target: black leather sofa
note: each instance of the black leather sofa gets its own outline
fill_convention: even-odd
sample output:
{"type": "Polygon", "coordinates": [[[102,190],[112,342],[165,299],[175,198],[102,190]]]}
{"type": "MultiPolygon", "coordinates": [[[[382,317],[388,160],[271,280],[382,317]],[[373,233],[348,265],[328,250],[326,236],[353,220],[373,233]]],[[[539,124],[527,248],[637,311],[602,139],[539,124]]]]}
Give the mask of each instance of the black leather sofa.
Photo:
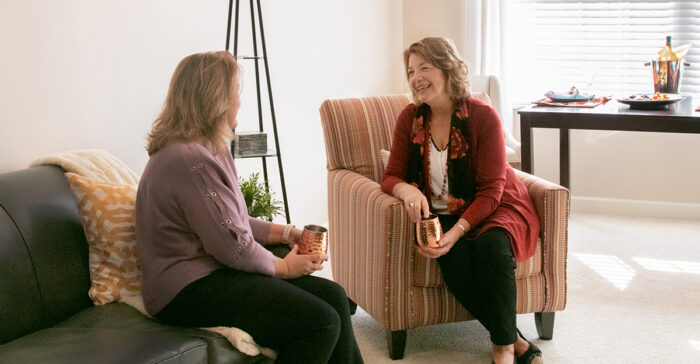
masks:
{"type": "Polygon", "coordinates": [[[126,304],[114,303],[95,307],[87,294],[90,284],[88,262],[88,247],[75,203],[75,199],[60,168],[53,166],[41,166],[13,172],[0,174],[0,363],[273,363],[261,355],[252,358],[239,352],[223,337],[215,333],[199,329],[167,326],[145,316],[126,304]]]}

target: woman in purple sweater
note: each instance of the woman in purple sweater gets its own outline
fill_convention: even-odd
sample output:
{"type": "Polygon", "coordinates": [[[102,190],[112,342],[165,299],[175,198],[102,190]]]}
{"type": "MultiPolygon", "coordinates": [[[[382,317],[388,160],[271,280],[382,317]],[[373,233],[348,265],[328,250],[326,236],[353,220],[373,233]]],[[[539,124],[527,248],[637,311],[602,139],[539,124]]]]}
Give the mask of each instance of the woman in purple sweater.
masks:
{"type": "Polygon", "coordinates": [[[326,255],[298,255],[295,243],[299,241],[302,231],[290,225],[280,225],[250,217],[239,186],[234,161],[228,148],[233,135],[239,105],[239,69],[234,57],[223,51],[194,54],[182,60],[173,75],[163,110],[149,133],[147,149],[150,157],[139,184],[136,205],[136,234],[138,254],[143,273],[142,288],[146,309],[155,317],[169,324],[199,327],[232,326],[248,332],[258,344],[278,350],[276,363],[362,363],[361,355],[354,337],[347,298],[342,287],[331,281],[308,275],[322,268],[326,255]],[[275,257],[264,245],[286,243],[292,248],[284,259],[275,257]]]}

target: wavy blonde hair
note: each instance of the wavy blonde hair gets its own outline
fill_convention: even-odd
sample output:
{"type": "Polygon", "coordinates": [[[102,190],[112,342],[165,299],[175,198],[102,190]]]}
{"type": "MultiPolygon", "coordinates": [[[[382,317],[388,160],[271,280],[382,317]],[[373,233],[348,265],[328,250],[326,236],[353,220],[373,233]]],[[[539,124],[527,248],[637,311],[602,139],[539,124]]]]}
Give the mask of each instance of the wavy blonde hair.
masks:
{"type": "MultiPolygon", "coordinates": [[[[419,55],[432,65],[443,71],[447,79],[447,93],[455,104],[465,98],[470,96],[470,83],[468,77],[468,68],[465,62],[459,57],[454,44],[450,39],[439,37],[426,37],[410,45],[403,53],[404,63],[407,80],[409,79],[408,70],[409,59],[411,54],[415,54],[419,55]]],[[[411,93],[415,103],[420,104],[421,102],[416,92],[411,87],[411,93]]]]}
{"type": "Polygon", "coordinates": [[[228,146],[233,137],[233,132],[228,125],[227,119],[235,96],[239,90],[239,67],[234,57],[229,52],[220,51],[193,54],[180,61],[172,77],[162,112],[154,122],[148,136],[147,149],[149,157],[172,141],[195,141],[204,142],[216,154],[228,151],[228,146]]]}

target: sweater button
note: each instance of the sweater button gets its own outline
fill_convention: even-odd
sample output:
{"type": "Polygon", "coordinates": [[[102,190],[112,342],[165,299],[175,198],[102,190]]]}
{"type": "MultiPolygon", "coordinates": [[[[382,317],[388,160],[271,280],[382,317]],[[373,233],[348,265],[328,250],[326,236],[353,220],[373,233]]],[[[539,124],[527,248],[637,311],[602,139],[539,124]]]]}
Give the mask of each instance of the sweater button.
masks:
{"type": "Polygon", "coordinates": [[[243,248],[239,246],[238,248],[237,248],[240,253],[243,249],[243,248]]]}

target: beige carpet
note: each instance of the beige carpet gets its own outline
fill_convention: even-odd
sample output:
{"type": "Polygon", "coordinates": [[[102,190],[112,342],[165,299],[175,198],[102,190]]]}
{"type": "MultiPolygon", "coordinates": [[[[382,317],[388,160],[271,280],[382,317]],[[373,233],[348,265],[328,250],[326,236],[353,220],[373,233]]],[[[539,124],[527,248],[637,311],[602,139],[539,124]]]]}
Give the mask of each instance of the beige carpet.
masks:
{"type": "MultiPolygon", "coordinates": [[[[528,339],[532,339],[543,350],[546,363],[700,363],[700,220],[675,220],[578,213],[571,216],[569,232],[568,297],[567,309],[556,314],[553,341],[537,340],[533,314],[518,315],[518,325],[528,339]]],[[[366,363],[490,363],[490,343],[487,332],[476,321],[426,327],[409,330],[404,360],[394,362],[388,358],[384,329],[365,312],[358,308],[353,320],[356,335],[366,363]]],[[[330,274],[330,269],[325,269],[322,274],[330,274]]]]}

